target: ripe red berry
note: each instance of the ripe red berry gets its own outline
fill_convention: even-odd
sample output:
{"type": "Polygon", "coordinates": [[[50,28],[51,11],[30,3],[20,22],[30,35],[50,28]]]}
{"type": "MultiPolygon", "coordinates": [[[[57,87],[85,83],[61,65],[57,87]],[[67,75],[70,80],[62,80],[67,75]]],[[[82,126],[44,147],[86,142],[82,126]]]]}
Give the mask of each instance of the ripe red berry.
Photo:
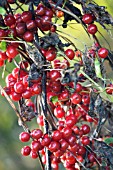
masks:
{"type": "Polygon", "coordinates": [[[28,142],[30,139],[30,134],[27,132],[22,132],[19,136],[20,141],[24,142],[28,142]]]}
{"type": "Polygon", "coordinates": [[[101,58],[106,58],[108,55],[108,50],[105,48],[100,48],[98,51],[98,56],[101,58]]]}
{"type": "Polygon", "coordinates": [[[16,82],[14,86],[14,88],[15,92],[19,93],[23,93],[25,89],[23,84],[20,82],[16,82]]]}
{"type": "Polygon", "coordinates": [[[89,153],[88,156],[89,161],[91,162],[95,162],[96,158],[96,154],[92,153],[89,153]]]}
{"type": "Polygon", "coordinates": [[[26,25],[28,30],[32,30],[36,28],[36,24],[34,20],[30,20],[26,22],[26,25]]]}
{"type": "Polygon", "coordinates": [[[43,146],[47,146],[45,147],[49,146],[50,142],[51,144],[51,138],[48,136],[44,136],[41,142],[42,147],[43,146]]]}
{"type": "Polygon", "coordinates": [[[85,147],[81,146],[79,146],[79,148],[77,152],[79,155],[83,155],[87,152],[86,151],[85,147]]]}
{"type": "Polygon", "coordinates": [[[6,54],[8,57],[8,58],[12,58],[11,59],[15,57],[16,57],[16,56],[18,53],[18,51],[16,47],[12,45],[10,45],[7,47],[6,54]]]}
{"type": "Polygon", "coordinates": [[[89,137],[87,136],[83,136],[81,139],[81,143],[84,145],[89,145],[90,143],[89,137]]]}
{"type": "Polygon", "coordinates": [[[61,150],[64,151],[68,148],[69,145],[67,141],[63,139],[61,140],[60,141],[61,150]]]}
{"type": "Polygon", "coordinates": [[[75,53],[72,49],[68,49],[65,51],[65,55],[71,60],[73,60],[75,55],[75,53]]]}
{"type": "Polygon", "coordinates": [[[17,23],[16,27],[16,31],[18,35],[23,34],[26,32],[26,24],[22,22],[23,23],[17,23]]]}
{"type": "Polygon", "coordinates": [[[56,152],[60,147],[60,143],[56,141],[51,141],[51,143],[49,145],[48,149],[52,152],[56,152]]]}
{"type": "Polygon", "coordinates": [[[34,38],[33,32],[27,31],[26,31],[23,36],[23,39],[27,42],[32,42],[34,38]]]}
{"type": "Polygon", "coordinates": [[[30,154],[31,150],[32,149],[28,146],[24,146],[21,150],[21,154],[24,156],[28,156],[30,154]]]}
{"type": "Polygon", "coordinates": [[[66,125],[71,128],[76,124],[77,120],[76,116],[73,114],[66,117],[66,125]]]}
{"type": "Polygon", "coordinates": [[[63,137],[65,138],[69,138],[72,134],[72,129],[68,127],[64,127],[66,128],[63,128],[63,137]]]}
{"type": "Polygon", "coordinates": [[[43,16],[45,13],[45,7],[43,6],[38,6],[35,12],[35,14],[39,16],[43,16]]]}
{"type": "Polygon", "coordinates": [[[23,21],[26,23],[28,21],[32,19],[32,13],[29,11],[25,11],[21,14],[23,15],[21,16],[23,21]]]}
{"type": "Polygon", "coordinates": [[[50,71],[49,75],[51,80],[54,81],[56,81],[60,79],[61,77],[61,73],[60,72],[56,70],[51,70],[53,71],[50,71]]]}
{"type": "Polygon", "coordinates": [[[90,102],[90,98],[89,94],[86,94],[82,95],[82,101],[84,105],[88,105],[90,102]]]}
{"type": "Polygon", "coordinates": [[[11,92],[10,96],[13,101],[19,101],[21,98],[21,94],[17,93],[13,91],[14,92],[11,92]]]}
{"type": "Polygon", "coordinates": [[[63,108],[59,106],[58,107],[54,109],[54,115],[58,118],[63,118],[65,116],[65,112],[63,108]]]}
{"type": "Polygon", "coordinates": [[[81,127],[81,131],[82,130],[84,134],[88,134],[90,132],[90,128],[87,124],[83,124],[81,127]]]}
{"type": "Polygon", "coordinates": [[[25,99],[30,99],[32,95],[32,93],[30,89],[26,89],[22,94],[22,97],[25,99]]]}
{"type": "Polygon", "coordinates": [[[62,139],[62,134],[59,130],[55,130],[52,134],[52,138],[53,140],[58,141],[62,139]]]}
{"type": "Polygon", "coordinates": [[[39,139],[43,136],[43,132],[39,129],[34,129],[31,133],[31,134],[33,138],[38,140],[39,139]]]}
{"type": "Polygon", "coordinates": [[[14,24],[15,24],[16,21],[13,15],[9,14],[5,16],[4,21],[6,25],[6,26],[10,26],[14,24]]]}
{"type": "Polygon", "coordinates": [[[49,49],[46,53],[46,59],[49,61],[53,61],[56,57],[56,51],[50,50],[49,49]]]}
{"type": "Polygon", "coordinates": [[[37,152],[31,151],[30,154],[31,158],[36,159],[38,156],[37,152]]]}
{"type": "Polygon", "coordinates": [[[32,141],[31,146],[32,151],[37,152],[40,150],[41,150],[41,143],[38,141],[32,141]]]}
{"type": "Polygon", "coordinates": [[[77,93],[73,93],[71,96],[71,102],[74,104],[79,104],[82,100],[81,95],[77,93]]]}
{"type": "Polygon", "coordinates": [[[90,24],[89,26],[88,24],[87,30],[90,34],[94,35],[98,30],[96,25],[94,24],[90,24]]]}
{"type": "Polygon", "coordinates": [[[92,14],[88,13],[89,14],[84,14],[82,18],[82,21],[86,24],[90,24],[91,22],[92,24],[93,18],[92,14]]]}

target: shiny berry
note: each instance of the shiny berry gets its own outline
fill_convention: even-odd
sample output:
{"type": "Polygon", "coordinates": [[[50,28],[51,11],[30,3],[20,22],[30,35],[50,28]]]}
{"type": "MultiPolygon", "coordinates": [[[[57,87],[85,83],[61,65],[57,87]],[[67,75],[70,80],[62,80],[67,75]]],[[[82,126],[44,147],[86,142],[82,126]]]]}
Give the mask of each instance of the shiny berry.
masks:
{"type": "Polygon", "coordinates": [[[101,58],[106,58],[108,55],[108,50],[105,48],[100,48],[98,51],[98,56],[101,58]]]}
{"type": "Polygon", "coordinates": [[[22,132],[19,136],[20,141],[24,142],[28,142],[30,139],[30,134],[27,132],[22,132]]]}
{"type": "Polygon", "coordinates": [[[21,154],[24,156],[28,156],[30,154],[31,150],[32,149],[28,146],[24,146],[21,150],[21,154]]]}
{"type": "Polygon", "coordinates": [[[85,24],[89,24],[92,23],[93,19],[93,18],[92,14],[88,13],[86,14],[84,14],[82,18],[82,20],[85,24]]]}
{"type": "Polygon", "coordinates": [[[73,60],[75,55],[75,53],[72,49],[68,49],[65,51],[65,55],[71,60],[73,60]]]}
{"type": "Polygon", "coordinates": [[[82,100],[81,95],[77,93],[73,93],[71,96],[71,102],[74,104],[79,104],[82,100]]]}
{"type": "Polygon", "coordinates": [[[97,26],[95,24],[91,24],[89,25],[88,25],[87,29],[88,33],[92,34],[93,35],[98,31],[97,26]]]}

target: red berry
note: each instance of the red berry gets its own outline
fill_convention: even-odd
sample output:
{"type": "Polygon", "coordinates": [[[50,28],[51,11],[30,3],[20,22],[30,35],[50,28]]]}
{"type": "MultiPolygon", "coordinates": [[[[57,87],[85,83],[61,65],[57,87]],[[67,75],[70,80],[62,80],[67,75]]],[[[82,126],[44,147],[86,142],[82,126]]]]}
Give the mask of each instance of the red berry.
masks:
{"type": "Polygon", "coordinates": [[[77,120],[76,116],[72,114],[72,115],[67,116],[66,119],[66,125],[71,128],[76,124],[77,120]]]}
{"type": "Polygon", "coordinates": [[[56,57],[56,51],[50,50],[49,49],[46,53],[46,59],[49,61],[53,61],[56,57]]]}
{"type": "Polygon", "coordinates": [[[32,93],[30,89],[26,89],[22,94],[22,97],[25,99],[30,99],[32,95],[32,93]]]}
{"type": "Polygon", "coordinates": [[[4,21],[7,26],[11,26],[11,25],[15,24],[16,21],[15,20],[14,16],[10,14],[9,14],[5,16],[4,21]]]}
{"type": "Polygon", "coordinates": [[[52,141],[49,146],[48,149],[52,152],[56,152],[60,147],[60,146],[59,142],[55,141],[52,141]]]}
{"type": "Polygon", "coordinates": [[[81,143],[84,145],[89,145],[90,143],[89,137],[87,136],[83,136],[81,139],[81,143]]]}
{"type": "Polygon", "coordinates": [[[23,15],[21,16],[23,21],[26,23],[28,21],[32,19],[32,13],[29,11],[25,11],[21,14],[23,15]]]}
{"type": "Polygon", "coordinates": [[[22,22],[23,23],[17,23],[16,27],[16,31],[18,35],[20,34],[24,34],[26,31],[26,24],[22,22]]]}
{"type": "Polygon", "coordinates": [[[79,148],[77,152],[79,155],[83,155],[87,152],[86,151],[85,147],[81,146],[79,146],[79,148]]]}
{"type": "Polygon", "coordinates": [[[13,101],[19,101],[21,98],[21,94],[15,92],[11,92],[10,96],[13,101]]]}
{"type": "Polygon", "coordinates": [[[89,26],[88,24],[87,30],[90,34],[94,35],[98,30],[96,25],[94,24],[90,24],[89,26]]]}
{"type": "Polygon", "coordinates": [[[58,140],[62,139],[62,134],[59,130],[55,130],[52,134],[52,139],[56,141],[60,141],[58,140]]]}
{"type": "Polygon", "coordinates": [[[63,128],[63,137],[65,138],[69,138],[72,134],[72,129],[68,127],[64,127],[66,128],[63,128]]]}
{"type": "Polygon", "coordinates": [[[84,105],[88,105],[90,102],[90,98],[89,94],[86,94],[82,95],[82,101],[84,105]]]}
{"type": "Polygon", "coordinates": [[[32,42],[34,38],[33,32],[27,31],[26,31],[23,36],[23,39],[27,42],[32,42]]]}
{"type": "Polygon", "coordinates": [[[43,6],[38,6],[35,12],[37,14],[35,15],[42,16],[45,14],[45,7],[43,6]]]}
{"type": "Polygon", "coordinates": [[[51,70],[53,71],[50,71],[49,75],[51,80],[54,81],[56,81],[60,79],[61,77],[61,73],[60,72],[56,70],[51,70]]]}
{"type": "Polygon", "coordinates": [[[74,104],[79,104],[82,100],[81,95],[77,93],[73,93],[71,96],[71,102],[74,104]]]}
{"type": "Polygon", "coordinates": [[[42,147],[43,146],[47,146],[45,147],[49,146],[50,142],[51,144],[51,138],[48,136],[44,136],[44,137],[41,142],[42,147]]]}
{"type": "Polygon", "coordinates": [[[30,154],[31,150],[32,149],[28,146],[24,146],[21,150],[21,154],[24,156],[28,156],[30,154]]]}
{"type": "Polygon", "coordinates": [[[38,140],[39,139],[43,136],[43,132],[39,129],[34,129],[31,133],[31,134],[33,138],[38,140]]]}
{"type": "Polygon", "coordinates": [[[69,145],[67,141],[63,139],[61,140],[60,141],[61,150],[63,151],[67,151],[65,150],[67,149],[69,145]]]}
{"type": "Polygon", "coordinates": [[[65,112],[64,109],[59,106],[58,107],[54,109],[54,114],[57,118],[61,118],[65,116],[65,112]]]}
{"type": "Polygon", "coordinates": [[[31,158],[36,159],[38,156],[37,152],[31,151],[30,154],[31,158]]]}
{"type": "Polygon", "coordinates": [[[37,152],[40,150],[41,150],[41,143],[38,141],[32,141],[31,146],[32,151],[37,152]]]}
{"type": "Polygon", "coordinates": [[[16,56],[18,53],[18,51],[16,47],[12,45],[10,45],[7,47],[6,54],[8,57],[8,58],[12,58],[11,59],[15,57],[16,57],[16,56]]]}
{"type": "Polygon", "coordinates": [[[84,134],[88,134],[90,131],[90,127],[86,124],[85,124],[81,126],[81,130],[82,130],[84,134]]]}
{"type": "Polygon", "coordinates": [[[91,22],[92,24],[93,18],[92,14],[88,13],[89,14],[84,14],[82,18],[82,21],[86,24],[90,24],[91,22]]]}
{"type": "Polygon", "coordinates": [[[106,58],[108,55],[108,50],[105,48],[100,48],[98,51],[98,56],[101,58],[106,58]]]}
{"type": "Polygon", "coordinates": [[[91,162],[95,162],[96,158],[96,154],[92,153],[89,153],[88,156],[89,161],[91,162]]]}
{"type": "Polygon", "coordinates": [[[22,132],[19,136],[20,141],[24,142],[28,142],[30,139],[30,134],[27,132],[22,132]]]}
{"type": "Polygon", "coordinates": [[[32,30],[36,28],[36,24],[34,20],[30,20],[26,22],[26,25],[28,30],[32,30]]]}
{"type": "Polygon", "coordinates": [[[41,86],[38,84],[33,84],[32,89],[34,95],[36,94],[40,95],[38,94],[41,94],[42,90],[41,86]]]}
{"type": "Polygon", "coordinates": [[[71,60],[73,60],[75,55],[75,53],[72,49],[68,49],[65,51],[65,55],[71,60]]]}
{"type": "Polygon", "coordinates": [[[20,82],[16,82],[14,86],[14,88],[15,92],[19,93],[23,93],[25,89],[23,84],[20,82]]]}

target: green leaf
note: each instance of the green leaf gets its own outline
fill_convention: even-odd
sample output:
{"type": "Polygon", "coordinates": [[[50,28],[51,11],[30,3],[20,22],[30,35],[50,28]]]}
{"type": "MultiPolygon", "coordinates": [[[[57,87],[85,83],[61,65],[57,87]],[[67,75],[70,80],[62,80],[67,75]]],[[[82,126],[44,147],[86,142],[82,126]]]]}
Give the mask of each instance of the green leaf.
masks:
{"type": "Polygon", "coordinates": [[[58,103],[58,96],[54,96],[52,98],[51,96],[51,101],[54,105],[57,101],[58,103]]]}
{"type": "Polygon", "coordinates": [[[101,68],[100,67],[100,63],[98,59],[99,58],[95,58],[95,72],[97,77],[102,79],[101,68]]]}
{"type": "Polygon", "coordinates": [[[113,143],[113,137],[109,137],[111,138],[106,138],[105,137],[104,142],[108,144],[113,143]]]}
{"type": "Polygon", "coordinates": [[[6,51],[6,49],[7,45],[5,41],[2,41],[0,44],[0,48],[2,51],[6,51]]]}
{"type": "Polygon", "coordinates": [[[6,12],[4,8],[2,7],[0,7],[0,13],[1,15],[5,15],[6,12]]]}

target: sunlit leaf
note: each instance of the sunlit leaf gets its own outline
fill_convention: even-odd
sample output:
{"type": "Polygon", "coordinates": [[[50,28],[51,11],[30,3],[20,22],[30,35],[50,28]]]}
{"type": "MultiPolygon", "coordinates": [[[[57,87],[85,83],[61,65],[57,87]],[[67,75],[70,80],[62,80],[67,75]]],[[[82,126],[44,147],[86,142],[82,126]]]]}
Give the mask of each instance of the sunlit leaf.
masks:
{"type": "Polygon", "coordinates": [[[4,8],[2,7],[0,7],[0,13],[1,15],[5,15],[6,12],[4,8]]]}
{"type": "Polygon", "coordinates": [[[108,144],[113,143],[113,137],[109,137],[111,138],[106,138],[105,137],[104,142],[108,144]]]}
{"type": "Polygon", "coordinates": [[[98,58],[95,58],[95,71],[96,75],[98,78],[102,78],[101,70],[100,66],[100,62],[99,62],[98,58]]]}
{"type": "Polygon", "coordinates": [[[51,99],[51,101],[54,105],[57,101],[58,103],[58,96],[53,96],[51,99]]]}
{"type": "Polygon", "coordinates": [[[6,51],[6,47],[7,45],[5,41],[2,41],[0,44],[0,48],[2,51],[6,51]]]}

